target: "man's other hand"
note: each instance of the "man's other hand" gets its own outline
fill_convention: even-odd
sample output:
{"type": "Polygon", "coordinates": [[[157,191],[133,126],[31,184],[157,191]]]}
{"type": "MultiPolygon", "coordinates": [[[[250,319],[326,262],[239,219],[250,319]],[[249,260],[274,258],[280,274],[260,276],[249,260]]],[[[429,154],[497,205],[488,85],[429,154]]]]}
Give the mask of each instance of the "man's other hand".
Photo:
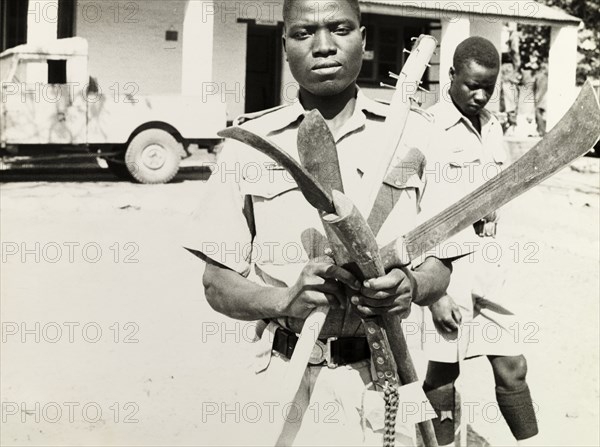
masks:
{"type": "Polygon", "coordinates": [[[306,318],[315,308],[327,305],[337,308],[346,308],[347,300],[344,285],[351,289],[356,291],[360,290],[360,282],[348,271],[323,258],[311,261],[304,267],[298,279],[294,285],[286,289],[286,295],[284,299],[282,314],[293,318],[306,318]]]}
{"type": "Polygon", "coordinates": [[[436,328],[441,334],[449,334],[458,331],[460,325],[462,321],[462,316],[459,308],[452,298],[448,295],[445,295],[429,307],[432,313],[433,321],[436,328]]]}
{"type": "Polygon", "coordinates": [[[410,278],[401,269],[393,269],[384,276],[364,281],[363,286],[360,290],[360,294],[356,294],[351,298],[351,302],[358,307],[357,309],[361,316],[366,317],[387,314],[397,314],[402,318],[409,316],[413,290],[415,285],[414,278],[410,273],[410,278]]]}

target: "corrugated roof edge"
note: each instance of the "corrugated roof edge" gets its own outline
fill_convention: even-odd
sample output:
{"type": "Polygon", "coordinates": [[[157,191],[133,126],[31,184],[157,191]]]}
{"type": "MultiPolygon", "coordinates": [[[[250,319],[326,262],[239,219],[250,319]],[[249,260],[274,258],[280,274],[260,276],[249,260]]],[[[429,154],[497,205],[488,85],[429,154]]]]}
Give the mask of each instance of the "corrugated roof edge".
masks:
{"type": "Polygon", "coordinates": [[[581,19],[571,15],[559,8],[549,6],[530,0],[520,0],[493,2],[487,1],[480,2],[432,1],[372,0],[359,0],[360,4],[364,6],[379,5],[411,11],[422,11],[432,13],[456,13],[462,15],[473,15],[495,17],[512,21],[532,23],[543,25],[572,25],[577,26],[581,23],[581,19]],[[483,9],[490,4],[494,4],[496,9],[493,14],[488,12],[490,8],[483,9]]]}

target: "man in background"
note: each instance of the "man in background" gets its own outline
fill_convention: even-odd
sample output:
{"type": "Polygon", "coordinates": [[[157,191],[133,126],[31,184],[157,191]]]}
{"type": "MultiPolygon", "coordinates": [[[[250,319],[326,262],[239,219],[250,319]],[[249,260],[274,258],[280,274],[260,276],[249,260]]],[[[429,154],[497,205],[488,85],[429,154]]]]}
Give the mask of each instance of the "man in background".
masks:
{"type": "MultiPolygon", "coordinates": [[[[458,417],[454,384],[460,372],[459,363],[463,359],[486,355],[492,366],[496,385],[496,396],[499,408],[514,436],[520,443],[533,438],[538,432],[533,405],[526,379],[527,365],[520,346],[516,343],[509,329],[515,322],[513,315],[499,304],[502,287],[490,285],[490,277],[495,276],[499,266],[483,260],[481,251],[472,258],[464,258],[453,263],[454,270],[446,295],[430,306],[431,316],[429,320],[443,337],[434,342],[426,338],[425,350],[430,360],[424,386],[426,393],[439,417],[433,422],[440,445],[454,444],[455,424],[458,417]],[[492,324],[503,336],[492,343],[483,331],[492,324]]],[[[450,92],[437,104],[428,109],[443,132],[443,152],[436,155],[435,160],[451,171],[448,175],[457,181],[440,185],[440,191],[427,191],[444,203],[453,203],[479,187],[501,168],[505,158],[501,125],[485,107],[493,94],[500,69],[500,56],[492,43],[482,37],[471,37],[462,42],[456,49],[450,74],[450,92]]],[[[496,235],[497,212],[473,225],[484,244],[496,235]]],[[[426,211],[432,214],[440,208],[426,211]]],[[[428,188],[438,187],[434,182],[428,188]]]]}

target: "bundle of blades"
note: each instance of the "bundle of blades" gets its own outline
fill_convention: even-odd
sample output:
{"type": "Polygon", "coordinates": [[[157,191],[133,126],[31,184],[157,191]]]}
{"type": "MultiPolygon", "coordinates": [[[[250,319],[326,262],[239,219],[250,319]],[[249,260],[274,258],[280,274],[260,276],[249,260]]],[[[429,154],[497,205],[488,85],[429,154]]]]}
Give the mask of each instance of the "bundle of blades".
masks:
{"type": "MultiPolygon", "coordinates": [[[[375,237],[368,224],[354,205],[341,194],[344,190],[335,141],[324,119],[317,110],[313,110],[305,118],[299,128],[297,146],[301,163],[330,194],[335,195],[334,203],[337,213],[320,214],[334,260],[336,264],[351,270],[359,279],[369,279],[385,274],[375,237]],[[351,255],[345,247],[351,247],[355,256],[351,255]]],[[[361,318],[371,355],[374,372],[373,382],[384,392],[386,430],[384,445],[394,446],[397,405],[393,405],[394,398],[398,396],[397,388],[401,384],[397,371],[397,367],[384,325],[382,317],[361,318]]],[[[319,318],[324,318],[327,314],[327,308],[319,309],[319,318]]],[[[409,357],[409,352],[405,350],[396,354],[403,358],[409,357]]],[[[313,343],[317,340],[308,340],[307,343],[313,343]]],[[[406,349],[406,343],[399,346],[406,349]]],[[[349,310],[352,304],[348,303],[349,310]]]]}
{"type": "MultiPolygon", "coordinates": [[[[221,136],[236,139],[253,147],[279,163],[292,175],[308,202],[319,211],[336,264],[346,267],[362,279],[367,279],[383,276],[385,271],[375,237],[365,219],[351,201],[344,195],[335,142],[327,125],[319,112],[315,110],[308,114],[300,126],[298,134],[298,150],[303,166],[277,146],[266,139],[241,128],[230,128],[220,132],[221,136]]],[[[385,318],[379,316],[361,319],[370,348],[375,369],[374,382],[383,390],[390,387],[398,387],[402,382],[411,383],[417,380],[415,370],[402,331],[400,320],[392,316],[385,318]],[[392,328],[386,332],[386,326],[392,328]]],[[[293,399],[299,385],[311,351],[323,326],[329,309],[325,307],[315,310],[306,320],[300,338],[288,367],[285,382],[289,387],[288,398],[293,399]]],[[[431,437],[434,431],[430,428],[423,431],[431,437]]],[[[435,437],[426,445],[435,445],[435,437]]],[[[404,269],[404,264],[395,266],[404,269]]]]}
{"type": "MultiPolygon", "coordinates": [[[[396,267],[404,267],[410,262],[471,225],[486,215],[509,202],[543,181],[589,151],[600,140],[600,106],[589,80],[584,86],[574,104],[557,125],[535,146],[503,172],[470,194],[404,235],[382,248],[379,256],[373,252],[365,258],[354,252],[352,245],[345,247],[350,257],[357,255],[358,264],[368,265],[377,270],[382,265],[384,271],[396,267]]],[[[341,191],[329,190],[320,185],[310,173],[282,150],[264,138],[239,127],[232,127],[219,132],[220,137],[236,139],[268,155],[289,171],[299,186],[301,191],[310,204],[322,212],[323,218],[330,222],[352,215],[355,208],[341,191]]],[[[395,353],[406,349],[403,337],[390,343],[402,383],[411,383],[416,375],[411,369],[410,357],[398,358],[395,353]],[[404,372],[408,371],[408,376],[403,378],[404,372]]],[[[296,348],[293,360],[301,375],[308,362],[301,359],[308,359],[312,346],[309,335],[303,333],[296,348]]],[[[399,330],[399,320],[388,322],[397,326],[392,330],[388,324],[388,335],[402,334],[399,330]]],[[[309,318],[316,316],[323,322],[326,314],[322,311],[311,314],[309,318]]],[[[290,390],[291,398],[285,402],[291,402],[296,390],[290,390]]],[[[437,445],[434,438],[425,445],[437,445]]],[[[370,238],[373,233],[369,230],[366,237],[370,238]]],[[[315,327],[309,325],[307,320],[304,327],[315,327]]],[[[295,369],[290,361],[290,370],[295,369]]],[[[316,332],[311,329],[308,334],[316,332]]]]}
{"type": "MultiPolygon", "coordinates": [[[[385,272],[378,253],[379,249],[374,235],[364,218],[348,198],[343,195],[344,190],[335,141],[324,119],[317,110],[313,110],[305,117],[298,130],[298,151],[301,164],[332,197],[336,209],[335,213],[319,212],[331,251],[336,264],[346,268],[355,274],[361,280],[382,276],[385,272]],[[351,247],[353,256],[346,247],[351,247]]],[[[399,381],[396,372],[396,367],[388,341],[379,318],[369,318],[363,320],[368,340],[369,346],[380,346],[381,351],[374,361],[376,372],[375,383],[382,389],[386,382],[396,385],[399,381]]]]}

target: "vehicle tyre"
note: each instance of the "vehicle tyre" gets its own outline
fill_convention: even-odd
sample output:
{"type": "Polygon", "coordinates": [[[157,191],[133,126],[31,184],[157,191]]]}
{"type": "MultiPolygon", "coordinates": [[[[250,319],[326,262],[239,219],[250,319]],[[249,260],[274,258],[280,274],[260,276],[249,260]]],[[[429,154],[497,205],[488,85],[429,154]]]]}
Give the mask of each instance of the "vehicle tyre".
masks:
{"type": "Polygon", "coordinates": [[[173,136],[164,130],[156,129],[151,129],[140,132],[132,139],[125,153],[125,160],[126,166],[129,172],[134,179],[141,183],[150,184],[166,183],[173,179],[179,169],[183,147],[173,136]]]}

